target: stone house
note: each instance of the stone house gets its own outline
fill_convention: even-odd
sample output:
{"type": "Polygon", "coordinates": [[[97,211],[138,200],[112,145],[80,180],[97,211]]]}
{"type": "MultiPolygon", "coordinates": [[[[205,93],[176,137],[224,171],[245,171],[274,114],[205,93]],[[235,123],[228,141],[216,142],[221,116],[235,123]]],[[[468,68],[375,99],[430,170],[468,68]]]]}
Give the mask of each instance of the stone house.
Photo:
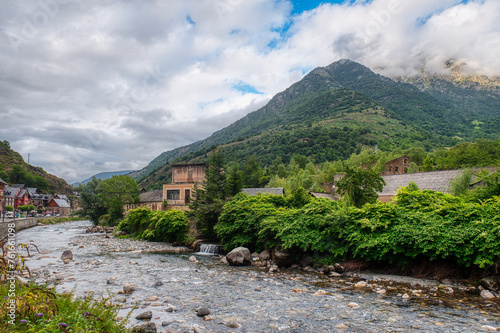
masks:
{"type": "Polygon", "coordinates": [[[404,155],[400,157],[392,160],[386,163],[385,167],[387,167],[385,171],[381,173],[382,176],[389,175],[397,175],[406,174],[410,166],[411,160],[407,155],[404,155]]]}
{"type": "Polygon", "coordinates": [[[128,214],[131,209],[142,207],[147,207],[152,210],[160,211],[164,211],[163,192],[164,191],[160,190],[146,191],[142,190],[139,196],[140,198],[138,204],[126,204],[124,207],[124,214],[128,214]]]}
{"type": "Polygon", "coordinates": [[[172,167],[172,183],[163,185],[163,200],[166,204],[166,210],[170,209],[189,210],[188,204],[189,204],[192,198],[195,184],[200,183],[205,179],[205,171],[207,167],[207,164],[174,164],[172,167]]]}

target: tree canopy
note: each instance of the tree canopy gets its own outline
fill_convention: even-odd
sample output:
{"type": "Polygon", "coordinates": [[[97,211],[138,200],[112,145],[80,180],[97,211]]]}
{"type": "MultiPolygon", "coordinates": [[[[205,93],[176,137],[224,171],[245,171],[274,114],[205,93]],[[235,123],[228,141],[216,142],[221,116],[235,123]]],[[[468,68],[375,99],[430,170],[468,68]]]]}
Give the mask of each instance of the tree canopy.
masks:
{"type": "Polygon", "coordinates": [[[348,202],[353,206],[360,207],[367,203],[375,203],[378,197],[376,191],[382,191],[385,182],[376,170],[370,169],[364,169],[360,167],[345,167],[345,176],[335,183],[339,193],[345,196],[348,202]]]}

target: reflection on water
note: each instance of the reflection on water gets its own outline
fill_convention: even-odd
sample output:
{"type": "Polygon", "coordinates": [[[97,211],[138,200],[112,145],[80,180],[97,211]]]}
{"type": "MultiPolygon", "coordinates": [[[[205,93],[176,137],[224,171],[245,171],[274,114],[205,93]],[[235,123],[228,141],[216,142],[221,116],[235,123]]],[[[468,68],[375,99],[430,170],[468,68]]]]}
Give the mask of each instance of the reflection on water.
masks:
{"type": "Polygon", "coordinates": [[[36,281],[50,283],[57,281],[57,290],[64,291],[75,289],[77,295],[83,295],[90,292],[112,294],[114,302],[123,306],[120,315],[125,316],[136,303],[140,307],[132,311],[131,326],[140,323],[134,316],[150,309],[153,313],[153,320],[159,328],[186,331],[204,328],[206,332],[477,332],[500,326],[496,303],[458,292],[453,295],[440,294],[434,297],[428,290],[413,294],[404,287],[380,281],[377,286],[388,291],[383,294],[374,293],[373,288],[356,288],[351,285],[354,281],[343,278],[332,280],[318,275],[289,271],[271,276],[265,270],[252,267],[232,267],[221,264],[207,256],[197,256],[199,263],[193,263],[188,260],[191,254],[154,254],[142,253],[142,249],[153,251],[158,244],[105,238],[104,235],[94,235],[84,234],[89,222],[73,222],[52,226],[37,227],[19,232],[17,236],[17,242],[35,241],[42,253],[36,255],[28,261],[29,267],[37,273],[36,281]],[[65,249],[72,249],[75,261],[65,265],[59,258],[65,249]],[[195,310],[203,306],[209,307],[211,315],[204,320],[196,315],[195,310]],[[137,290],[129,295],[121,294],[125,283],[133,283],[137,290]],[[404,292],[410,292],[408,300],[402,297],[404,292]]]}

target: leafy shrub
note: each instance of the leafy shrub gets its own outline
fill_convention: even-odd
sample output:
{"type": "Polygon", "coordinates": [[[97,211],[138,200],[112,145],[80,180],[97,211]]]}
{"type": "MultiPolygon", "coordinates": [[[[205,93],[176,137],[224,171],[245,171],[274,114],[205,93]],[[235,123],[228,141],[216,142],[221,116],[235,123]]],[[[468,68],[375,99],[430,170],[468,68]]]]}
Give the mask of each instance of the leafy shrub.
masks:
{"type": "Polygon", "coordinates": [[[151,212],[150,217],[151,222],[150,222],[148,230],[143,234],[143,238],[148,240],[166,242],[172,242],[185,243],[189,227],[185,213],[177,210],[170,210],[168,211],[155,211],[151,212]]]}
{"type": "Polygon", "coordinates": [[[140,208],[134,209],[129,212],[125,219],[121,221],[117,228],[119,230],[131,235],[135,235],[136,236],[143,233],[149,226],[150,220],[151,210],[147,207],[142,207],[140,208]]]}
{"type": "Polygon", "coordinates": [[[161,211],[152,211],[146,207],[141,207],[130,211],[126,218],[120,223],[117,229],[123,231],[128,234],[151,241],[174,242],[184,243],[187,239],[187,234],[189,230],[189,227],[185,213],[177,210],[161,211]]]}
{"type": "Polygon", "coordinates": [[[258,250],[263,249],[264,243],[259,235],[262,228],[262,220],[269,216],[274,216],[279,206],[286,206],[286,201],[282,196],[268,195],[263,195],[251,196],[241,193],[224,205],[224,207],[218,223],[214,229],[217,235],[224,245],[225,250],[228,251],[236,247],[243,246],[247,247],[253,250],[258,250]]]}

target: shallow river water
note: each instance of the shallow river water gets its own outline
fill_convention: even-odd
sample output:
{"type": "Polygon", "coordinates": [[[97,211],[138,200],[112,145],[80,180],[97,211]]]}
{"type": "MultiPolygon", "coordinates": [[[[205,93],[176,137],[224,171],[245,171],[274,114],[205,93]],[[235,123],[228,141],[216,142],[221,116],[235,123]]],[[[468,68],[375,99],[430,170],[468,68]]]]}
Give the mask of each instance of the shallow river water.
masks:
{"type": "Polygon", "coordinates": [[[208,256],[197,255],[198,263],[189,262],[190,254],[146,253],[170,249],[169,245],[109,238],[101,234],[85,234],[90,222],[82,221],[46,226],[39,226],[17,233],[17,243],[35,242],[41,253],[36,253],[26,261],[38,283],[55,283],[58,291],[75,290],[76,295],[92,293],[112,296],[113,303],[121,305],[119,316],[126,316],[131,310],[130,325],[134,326],[145,322],[134,318],[141,313],[151,310],[158,332],[480,332],[491,331],[500,326],[499,304],[497,300],[485,300],[476,295],[467,294],[455,286],[441,286],[436,282],[397,284],[382,278],[369,281],[366,287],[355,287],[359,279],[343,277],[330,278],[297,270],[285,270],[271,274],[265,268],[249,267],[230,267],[208,256]],[[75,259],[66,265],[60,258],[62,251],[71,249],[75,259]],[[211,314],[203,318],[196,315],[196,308],[207,307],[211,314]],[[133,283],[137,289],[130,294],[123,294],[123,285],[133,283]]]}

